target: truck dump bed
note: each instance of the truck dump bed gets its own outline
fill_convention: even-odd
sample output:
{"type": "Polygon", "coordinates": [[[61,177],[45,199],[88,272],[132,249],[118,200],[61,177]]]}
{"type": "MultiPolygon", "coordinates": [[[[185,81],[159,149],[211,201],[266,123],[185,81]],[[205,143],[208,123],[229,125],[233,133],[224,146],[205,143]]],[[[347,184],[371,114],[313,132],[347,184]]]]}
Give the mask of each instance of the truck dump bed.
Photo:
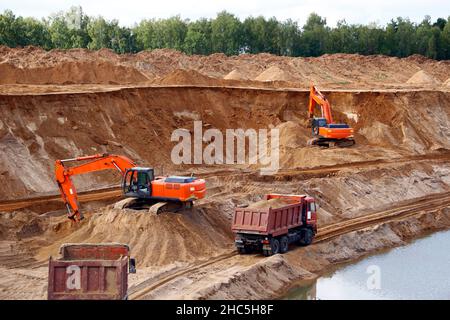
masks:
{"type": "Polygon", "coordinates": [[[109,300],[126,299],[128,286],[129,248],[126,244],[69,244],[63,245],[60,249],[61,258],[54,260],[51,256],[49,262],[48,293],[48,300],[71,300],[82,299],[109,300]]]}
{"type": "Polygon", "coordinates": [[[277,236],[281,234],[286,234],[288,230],[302,225],[302,212],[304,204],[304,198],[307,196],[287,195],[282,195],[268,194],[266,199],[255,203],[245,208],[235,208],[232,224],[232,231],[236,233],[248,233],[277,236]]]}

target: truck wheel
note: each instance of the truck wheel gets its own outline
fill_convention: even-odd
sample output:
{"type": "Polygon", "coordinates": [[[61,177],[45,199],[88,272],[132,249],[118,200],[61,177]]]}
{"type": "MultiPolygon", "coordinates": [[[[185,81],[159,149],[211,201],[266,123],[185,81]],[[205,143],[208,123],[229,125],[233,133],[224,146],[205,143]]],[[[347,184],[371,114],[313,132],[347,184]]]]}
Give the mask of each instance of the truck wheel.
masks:
{"type": "Polygon", "coordinates": [[[300,232],[300,236],[299,245],[304,246],[306,246],[312,243],[313,237],[313,233],[311,229],[307,228],[303,228],[300,232]]]}
{"type": "Polygon", "coordinates": [[[278,254],[280,251],[280,243],[278,239],[272,238],[270,242],[271,250],[272,252],[270,253],[274,254],[278,254]]]}
{"type": "Polygon", "coordinates": [[[237,247],[239,254],[246,254],[247,253],[247,249],[244,247],[239,247],[238,249],[237,247]]]}
{"type": "Polygon", "coordinates": [[[288,251],[289,247],[289,242],[288,237],[284,236],[280,239],[280,252],[282,253],[286,253],[288,251]]]}

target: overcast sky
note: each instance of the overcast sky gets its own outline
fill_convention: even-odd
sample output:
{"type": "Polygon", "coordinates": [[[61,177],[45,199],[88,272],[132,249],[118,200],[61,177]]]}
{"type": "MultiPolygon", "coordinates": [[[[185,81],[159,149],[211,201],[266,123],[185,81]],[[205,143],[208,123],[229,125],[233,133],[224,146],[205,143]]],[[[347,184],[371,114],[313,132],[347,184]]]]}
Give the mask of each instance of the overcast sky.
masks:
{"type": "Polygon", "coordinates": [[[165,18],[176,15],[193,20],[203,17],[215,17],[216,13],[225,10],[235,14],[242,19],[250,15],[254,16],[261,15],[268,17],[274,16],[280,20],[291,18],[302,25],[309,13],[315,12],[327,19],[328,25],[333,26],[339,19],[344,19],[349,23],[363,23],[376,22],[383,25],[391,19],[399,16],[408,17],[413,21],[420,22],[425,15],[430,15],[433,21],[439,17],[447,18],[450,14],[450,0],[325,0],[189,0],[162,0],[156,1],[146,0],[0,0],[0,12],[10,8],[16,15],[31,16],[39,18],[46,17],[52,13],[67,9],[74,5],[81,5],[87,15],[101,15],[109,19],[118,19],[122,25],[130,26],[145,18],[165,18]]]}

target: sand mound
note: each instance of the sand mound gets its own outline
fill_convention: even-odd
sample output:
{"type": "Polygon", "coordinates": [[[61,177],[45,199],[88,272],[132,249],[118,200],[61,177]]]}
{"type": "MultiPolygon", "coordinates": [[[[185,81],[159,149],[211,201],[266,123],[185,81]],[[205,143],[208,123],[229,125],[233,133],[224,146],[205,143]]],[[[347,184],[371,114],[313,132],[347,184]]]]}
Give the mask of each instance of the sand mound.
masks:
{"type": "Polygon", "coordinates": [[[177,69],[159,80],[158,83],[163,84],[182,85],[180,84],[189,85],[212,85],[216,84],[217,80],[211,77],[206,76],[194,70],[177,69]]]}
{"type": "Polygon", "coordinates": [[[45,224],[39,215],[35,213],[27,211],[19,211],[15,212],[1,213],[0,218],[0,241],[9,240],[23,240],[30,237],[40,234],[45,230],[45,224]]]}
{"type": "Polygon", "coordinates": [[[264,71],[255,78],[255,80],[260,81],[289,81],[290,79],[289,75],[283,70],[276,66],[272,66],[264,71]]]}
{"type": "Polygon", "coordinates": [[[244,76],[242,73],[235,69],[229,73],[226,75],[225,75],[223,79],[228,80],[249,80],[248,77],[244,76]]]}
{"type": "Polygon", "coordinates": [[[249,296],[252,299],[263,299],[269,296],[275,296],[278,291],[298,279],[309,279],[315,276],[308,271],[292,265],[287,262],[285,257],[280,255],[275,255],[266,259],[262,259],[248,267],[240,268],[237,273],[235,269],[230,269],[210,277],[205,285],[185,295],[181,295],[181,299],[248,299],[249,296]]]}
{"type": "MultiPolygon", "coordinates": [[[[227,56],[223,54],[201,55],[187,55],[173,49],[159,49],[142,51],[136,54],[118,54],[109,49],[102,49],[97,51],[85,49],[72,49],[66,50],[56,49],[48,51],[36,47],[14,48],[0,46],[0,63],[8,63],[15,67],[29,69],[49,67],[54,67],[71,62],[76,63],[96,63],[104,62],[137,70],[149,78],[164,78],[177,69],[194,70],[206,76],[213,77],[216,81],[227,80],[226,85],[241,86],[249,85],[265,87],[294,86],[294,83],[306,85],[310,82],[335,88],[351,87],[360,88],[381,88],[404,85],[406,80],[418,70],[425,70],[428,74],[436,79],[448,79],[450,64],[448,60],[438,61],[419,56],[413,56],[406,58],[389,57],[381,55],[366,56],[355,54],[329,54],[318,57],[283,57],[265,53],[261,54],[243,54],[236,56],[227,56]],[[247,80],[257,78],[258,82],[251,82],[247,80]],[[241,75],[237,74],[233,70],[238,70],[241,75]]],[[[24,76],[20,83],[29,83],[29,76],[24,76]]],[[[190,79],[184,79],[194,84],[203,82],[190,79]]],[[[108,83],[109,78],[102,82],[96,81],[88,83],[108,83]]],[[[114,82],[122,83],[121,76],[118,80],[110,79],[114,82]]],[[[47,82],[46,78],[42,77],[39,83],[47,82]]]]}
{"type": "Polygon", "coordinates": [[[438,84],[438,81],[433,77],[426,73],[425,71],[421,70],[417,72],[406,82],[409,84],[438,84]]]}
{"type": "Polygon", "coordinates": [[[77,62],[66,62],[60,63],[54,66],[50,66],[30,68],[21,68],[7,62],[0,63],[0,73],[2,76],[0,79],[0,84],[55,84],[59,85],[64,84],[122,84],[143,82],[149,79],[134,68],[118,65],[105,61],[99,62],[89,61],[77,62]]]}
{"type": "Polygon", "coordinates": [[[261,208],[270,208],[275,209],[292,204],[293,202],[287,199],[284,199],[280,198],[278,199],[263,200],[256,202],[252,203],[247,207],[250,208],[254,208],[252,209],[261,208]]]}
{"type": "Polygon", "coordinates": [[[151,266],[190,261],[203,257],[210,257],[222,253],[231,243],[227,222],[219,220],[219,214],[212,216],[204,212],[201,208],[197,208],[192,211],[175,214],[167,213],[156,216],[145,211],[121,210],[106,208],[92,214],[81,226],[70,227],[65,221],[58,227],[55,235],[56,239],[53,244],[40,250],[37,257],[40,260],[48,259],[48,256],[57,254],[59,246],[64,243],[78,243],[117,242],[129,244],[133,255],[137,260],[139,266],[151,266]]]}
{"type": "Polygon", "coordinates": [[[446,86],[450,87],[450,78],[449,78],[442,84],[445,86],[446,86]]]}

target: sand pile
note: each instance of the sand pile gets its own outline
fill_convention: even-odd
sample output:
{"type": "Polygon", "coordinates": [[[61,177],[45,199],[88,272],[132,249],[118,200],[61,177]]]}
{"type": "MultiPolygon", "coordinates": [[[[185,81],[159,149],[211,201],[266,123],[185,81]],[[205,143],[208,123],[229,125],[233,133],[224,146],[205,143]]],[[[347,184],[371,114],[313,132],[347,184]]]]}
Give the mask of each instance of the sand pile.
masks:
{"type": "Polygon", "coordinates": [[[417,72],[406,82],[409,84],[420,84],[424,85],[429,84],[438,84],[438,81],[433,77],[426,73],[425,71],[421,70],[417,72]]]}
{"type": "Polygon", "coordinates": [[[21,68],[6,62],[0,64],[0,73],[2,76],[0,79],[0,84],[123,84],[144,82],[149,79],[140,72],[133,68],[103,61],[99,62],[90,61],[78,62],[73,61],[58,64],[54,66],[30,68],[21,68]]]}
{"type": "Polygon", "coordinates": [[[450,78],[449,78],[443,83],[444,85],[445,86],[450,87],[450,78]]]}
{"type": "Polygon", "coordinates": [[[257,76],[254,80],[261,81],[289,81],[292,79],[291,78],[285,71],[280,68],[276,66],[272,66],[267,69],[257,76]]]}
{"type": "Polygon", "coordinates": [[[258,209],[256,208],[269,208],[276,209],[295,203],[291,200],[290,200],[282,198],[276,198],[274,199],[266,200],[262,200],[249,204],[248,208],[258,209]]]}
{"type": "Polygon", "coordinates": [[[32,212],[26,211],[19,211],[15,212],[5,212],[0,214],[0,241],[13,240],[23,240],[30,237],[42,234],[46,227],[46,222],[37,214],[32,212]]]}
{"type": "Polygon", "coordinates": [[[217,83],[217,79],[210,77],[204,75],[194,70],[178,69],[163,77],[155,82],[160,84],[177,85],[213,85],[217,83]]]}
{"type": "Polygon", "coordinates": [[[219,214],[210,215],[199,208],[181,213],[165,213],[157,216],[151,215],[146,211],[120,210],[105,208],[91,214],[80,226],[71,227],[65,221],[57,227],[55,233],[46,235],[51,238],[55,238],[52,245],[42,248],[37,255],[38,260],[45,260],[51,255],[56,256],[59,246],[64,243],[75,243],[86,242],[90,243],[103,242],[117,242],[129,244],[139,266],[151,266],[168,264],[176,261],[180,262],[191,261],[203,257],[210,257],[221,253],[232,244],[229,233],[229,225],[225,222],[221,222],[219,214]]]}
{"type": "MultiPolygon", "coordinates": [[[[285,257],[281,255],[277,255],[264,259],[257,260],[254,264],[247,267],[240,266],[224,270],[219,274],[208,277],[203,285],[190,290],[191,292],[181,295],[181,299],[249,299],[263,299],[272,296],[276,296],[278,291],[296,280],[313,278],[315,275],[299,267],[294,267],[287,262],[285,257]]],[[[180,296],[172,298],[180,298],[180,296]]]]}
{"type": "Polygon", "coordinates": [[[241,72],[239,72],[236,68],[229,73],[226,75],[225,75],[223,79],[228,80],[249,80],[248,77],[244,76],[241,72]]]}
{"type": "MultiPolygon", "coordinates": [[[[356,54],[329,54],[318,57],[282,57],[269,54],[243,54],[236,56],[227,56],[223,54],[213,54],[208,56],[196,55],[187,55],[175,50],[167,49],[146,50],[135,54],[120,55],[108,49],[103,49],[96,51],[84,49],[54,50],[46,51],[36,47],[14,48],[0,46],[0,63],[8,63],[15,67],[32,69],[37,68],[53,67],[68,63],[99,63],[104,62],[136,69],[150,79],[165,77],[178,69],[193,70],[210,77],[236,81],[243,81],[232,85],[241,86],[278,86],[277,81],[289,81],[282,86],[306,85],[302,79],[298,79],[297,75],[301,75],[306,81],[335,88],[375,88],[396,87],[404,85],[406,80],[418,70],[422,70],[435,79],[447,79],[450,72],[450,61],[437,61],[416,55],[408,58],[387,57],[382,55],[364,56],[356,54]],[[246,78],[255,79],[259,82],[249,82],[246,78]],[[240,75],[233,71],[238,70],[240,75]]],[[[111,81],[118,83],[127,82],[120,79],[111,81]]],[[[87,82],[90,83],[108,83],[109,79],[102,82],[87,82]]]]}

